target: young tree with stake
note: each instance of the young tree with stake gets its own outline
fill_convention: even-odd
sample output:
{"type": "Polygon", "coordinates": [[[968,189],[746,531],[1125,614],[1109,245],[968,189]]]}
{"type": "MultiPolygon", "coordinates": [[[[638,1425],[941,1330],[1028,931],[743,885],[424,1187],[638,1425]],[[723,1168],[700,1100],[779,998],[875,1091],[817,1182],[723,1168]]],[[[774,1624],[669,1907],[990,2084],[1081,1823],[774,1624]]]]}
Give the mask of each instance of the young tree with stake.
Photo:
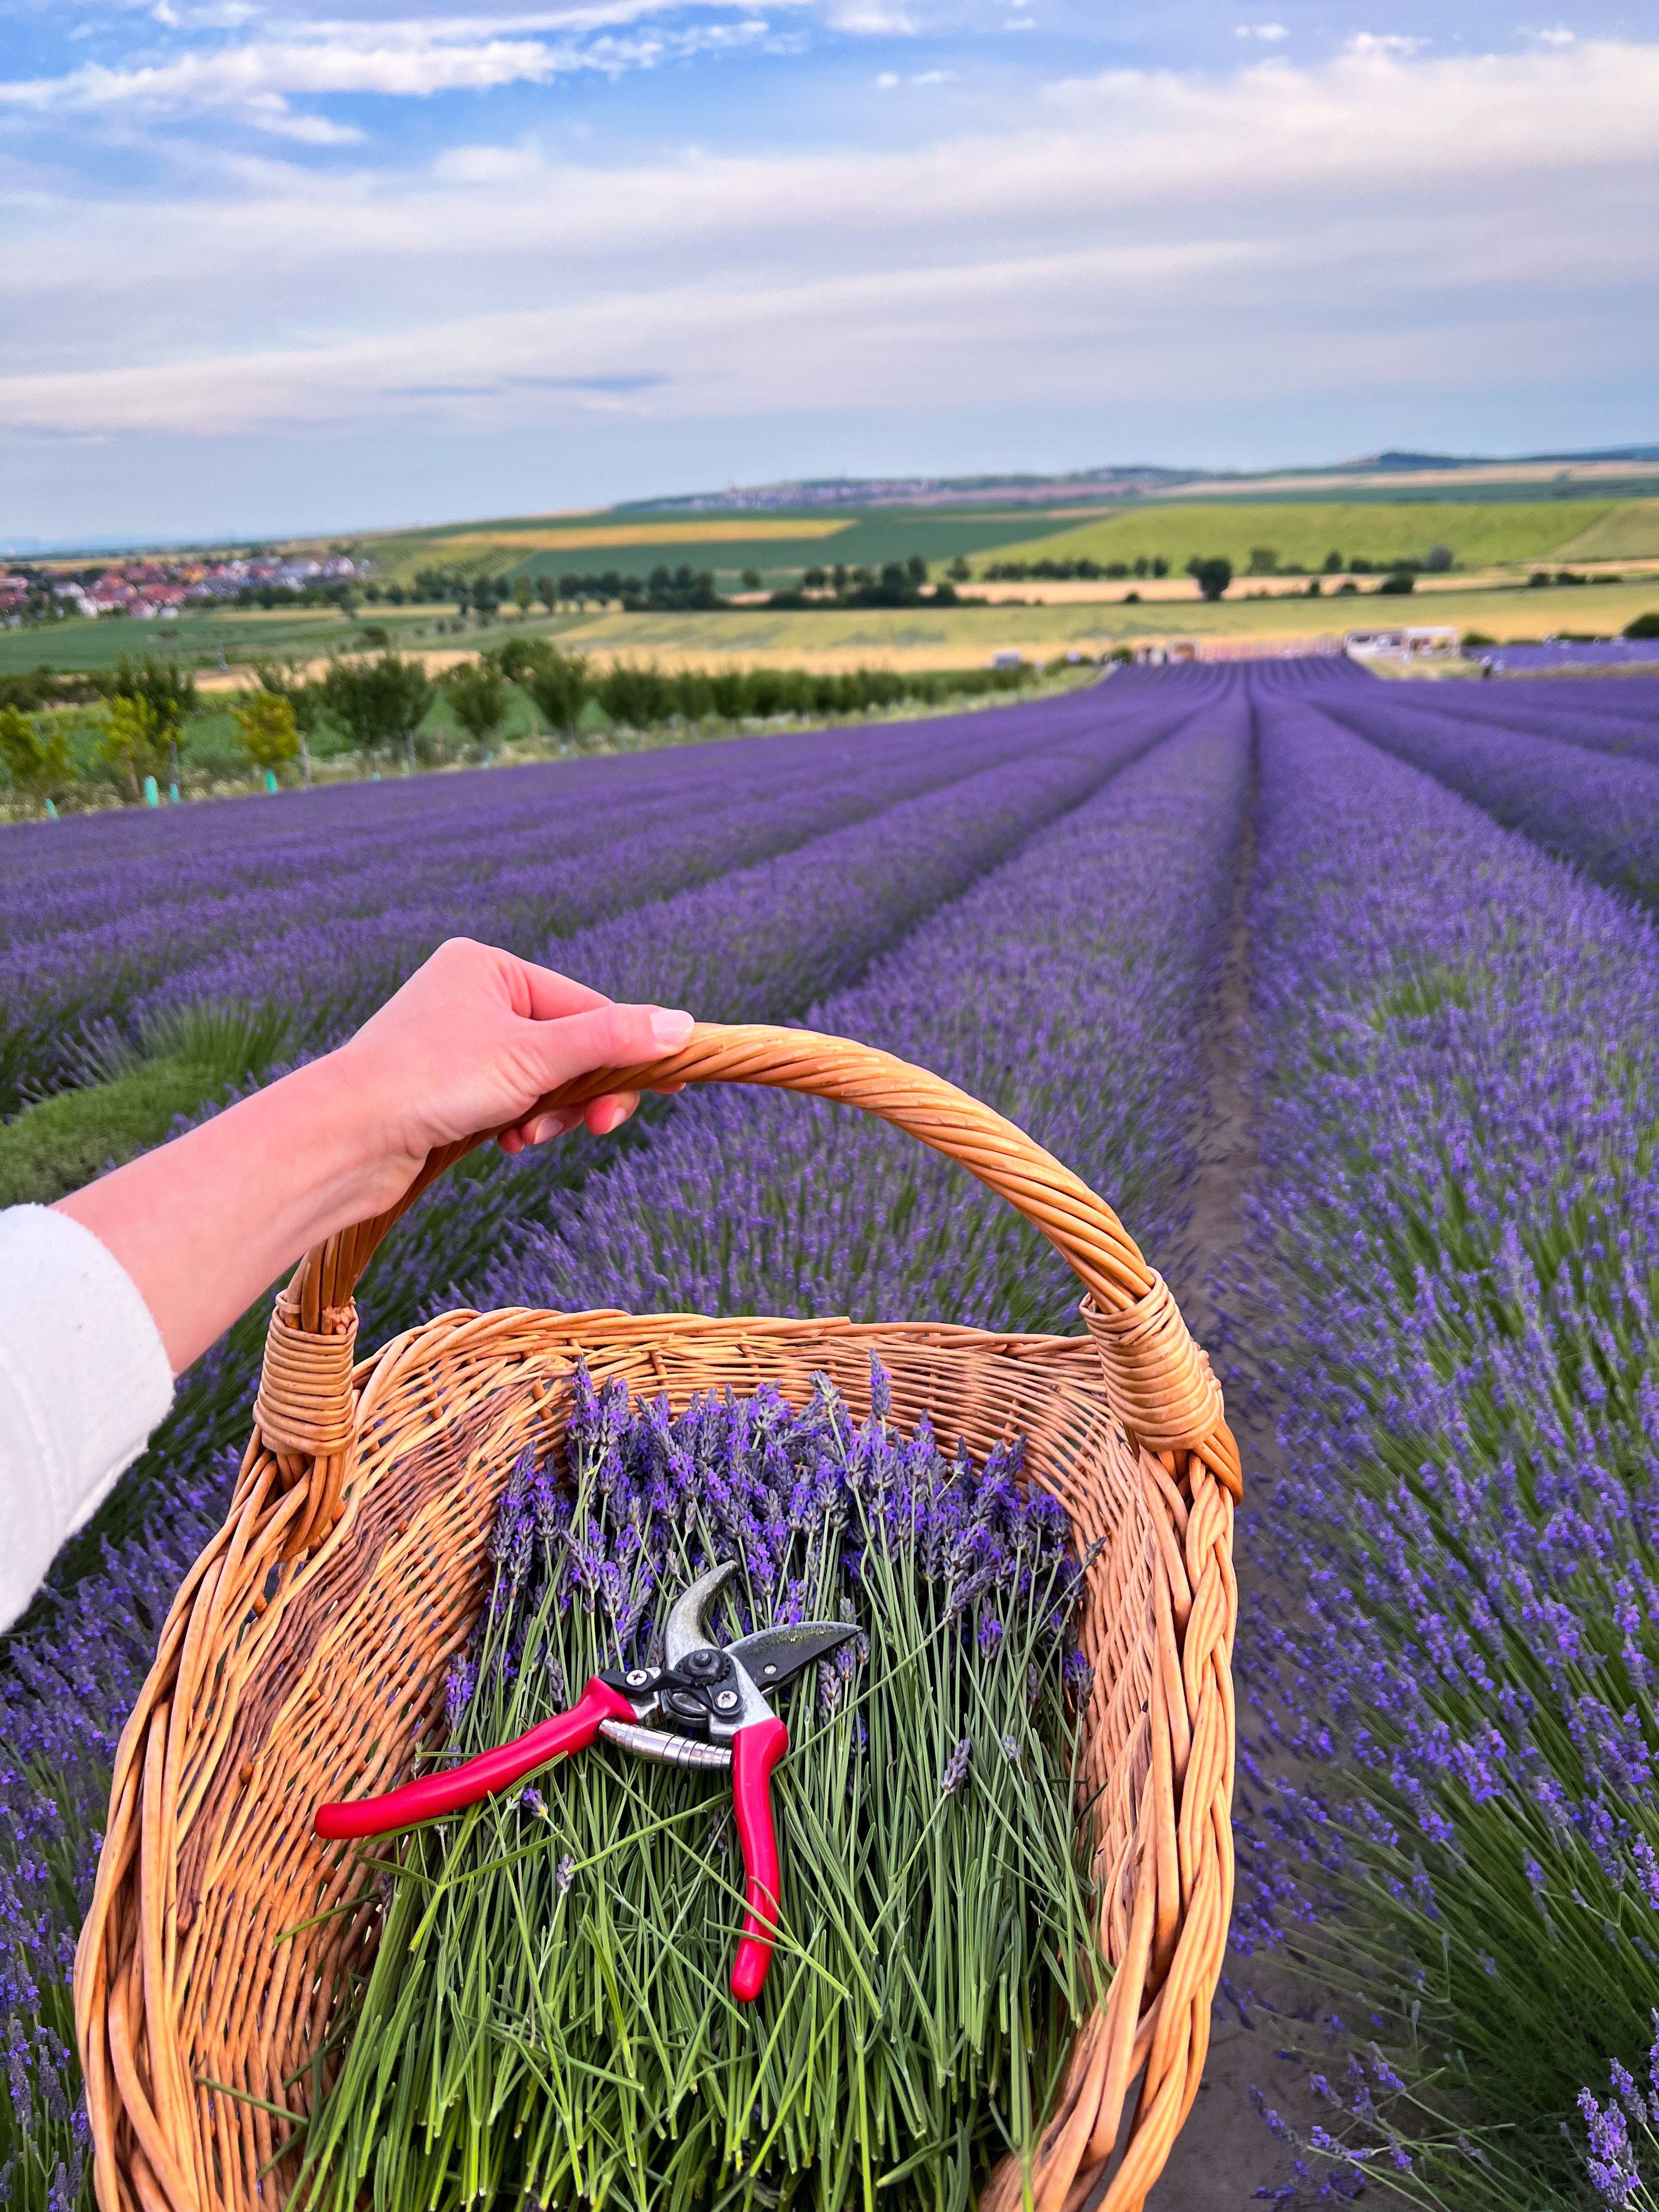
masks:
{"type": "Polygon", "coordinates": [[[301,738],[293,706],[288,696],[261,689],[231,709],[245,750],[253,766],[273,775],[300,756],[301,738]]]}
{"type": "Polygon", "coordinates": [[[512,689],[497,665],[487,656],[475,662],[457,664],[441,679],[452,713],[488,762],[493,750],[493,743],[507,711],[512,689]]]}
{"type": "Polygon", "coordinates": [[[387,650],[374,659],[339,659],[331,668],[323,687],[325,705],[357,748],[367,755],[404,743],[410,768],[414,764],[413,732],[433,703],[436,690],[421,662],[387,650]]]}
{"type": "Polygon", "coordinates": [[[586,657],[580,653],[563,653],[550,647],[539,658],[530,674],[527,687],[537,707],[551,728],[574,738],[578,719],[593,689],[586,657]]]}
{"type": "Polygon", "coordinates": [[[164,763],[161,720],[149,701],[138,695],[118,694],[111,700],[98,757],[125,774],[135,804],[142,798],[145,778],[157,776],[164,763]]]}
{"type": "Polygon", "coordinates": [[[16,788],[31,795],[48,815],[55,813],[55,795],[70,781],[72,774],[66,738],[61,730],[49,724],[44,727],[17,707],[0,707],[0,758],[16,788]]]}
{"type": "Polygon", "coordinates": [[[143,701],[149,710],[155,723],[156,759],[148,772],[159,775],[161,764],[159,756],[165,750],[169,779],[176,794],[185,720],[198,707],[199,698],[194,677],[174,664],[147,656],[135,664],[124,655],[118,665],[113,687],[114,695],[143,701]]]}
{"type": "Polygon", "coordinates": [[[325,685],[300,673],[305,663],[297,659],[283,666],[268,659],[253,664],[262,690],[287,701],[297,731],[299,756],[303,781],[307,786],[312,782],[311,742],[315,737],[325,711],[325,685]]]}

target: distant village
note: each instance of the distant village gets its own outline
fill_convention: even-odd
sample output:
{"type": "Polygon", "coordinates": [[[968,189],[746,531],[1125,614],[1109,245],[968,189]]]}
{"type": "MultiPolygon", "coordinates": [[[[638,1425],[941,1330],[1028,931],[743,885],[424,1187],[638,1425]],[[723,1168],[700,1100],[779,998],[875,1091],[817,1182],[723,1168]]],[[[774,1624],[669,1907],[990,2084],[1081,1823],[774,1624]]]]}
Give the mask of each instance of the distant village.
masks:
{"type": "Polygon", "coordinates": [[[307,596],[326,597],[343,590],[365,572],[369,564],[335,553],[320,558],[246,557],[221,560],[131,560],[70,569],[23,564],[0,572],[0,621],[14,629],[30,620],[112,615],[140,620],[166,617],[188,605],[216,602],[267,604],[307,596]]]}

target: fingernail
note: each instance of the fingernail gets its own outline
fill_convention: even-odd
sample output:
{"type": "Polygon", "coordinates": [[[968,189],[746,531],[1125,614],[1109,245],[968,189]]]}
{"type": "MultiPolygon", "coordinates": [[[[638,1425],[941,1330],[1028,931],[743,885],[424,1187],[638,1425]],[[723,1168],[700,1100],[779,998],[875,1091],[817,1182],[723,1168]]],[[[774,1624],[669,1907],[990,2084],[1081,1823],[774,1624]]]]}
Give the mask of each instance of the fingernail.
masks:
{"type": "Polygon", "coordinates": [[[683,1010],[656,1008],[652,1011],[651,1025],[654,1042],[664,1049],[678,1049],[686,1042],[695,1024],[693,1015],[683,1010]]]}

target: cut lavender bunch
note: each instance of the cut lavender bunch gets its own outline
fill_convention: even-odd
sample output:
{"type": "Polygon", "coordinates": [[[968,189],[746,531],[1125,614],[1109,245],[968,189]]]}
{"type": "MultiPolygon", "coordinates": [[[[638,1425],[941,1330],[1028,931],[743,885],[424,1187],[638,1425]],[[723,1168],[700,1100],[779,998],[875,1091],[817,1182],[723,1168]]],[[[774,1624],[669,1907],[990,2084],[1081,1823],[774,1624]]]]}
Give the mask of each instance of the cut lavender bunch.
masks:
{"type": "Polygon", "coordinates": [[[1096,2003],[1103,1978],[1073,1772],[1079,1704],[1066,1687],[1080,1567],[1060,1506],[1019,1482],[1019,1447],[946,1455],[924,1420],[908,1436],[891,1425],[885,1374],[874,1369],[872,1419],[860,1425],[824,1376],[799,1410],[775,1391],[696,1398],[678,1413],[579,1374],[558,1460],[526,1455],[508,1474],[492,1535],[493,1584],[471,1644],[453,1672],[451,1752],[470,1756],[532,1727],[592,1671],[651,1662],[672,1597],[710,1563],[740,1562],[715,1631],[723,1639],[775,1621],[843,1616],[860,1632],[781,1698],[793,1749],[773,1784],[782,1875],[781,1938],[761,2002],[735,2005],[725,1979],[742,1896],[729,1843],[730,1784],[602,1754],[558,1762],[512,1795],[410,1838],[340,2081],[312,2124],[299,2200],[307,2206],[617,2205],[966,2208],[1002,2151],[1033,2142],[1057,2082],[1071,2026],[1096,2003]]]}

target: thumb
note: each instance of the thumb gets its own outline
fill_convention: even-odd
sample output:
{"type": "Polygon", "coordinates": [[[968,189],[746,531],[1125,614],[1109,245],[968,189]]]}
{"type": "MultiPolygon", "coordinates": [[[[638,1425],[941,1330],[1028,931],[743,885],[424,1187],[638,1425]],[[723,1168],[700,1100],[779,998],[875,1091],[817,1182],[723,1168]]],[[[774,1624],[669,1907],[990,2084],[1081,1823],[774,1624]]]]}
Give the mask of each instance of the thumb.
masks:
{"type": "Polygon", "coordinates": [[[608,1003],[562,1018],[526,1025],[532,1031],[544,1088],[550,1091],[579,1077],[600,1069],[632,1067],[663,1058],[684,1046],[696,1024],[690,1012],[648,1006],[608,1003]]]}

